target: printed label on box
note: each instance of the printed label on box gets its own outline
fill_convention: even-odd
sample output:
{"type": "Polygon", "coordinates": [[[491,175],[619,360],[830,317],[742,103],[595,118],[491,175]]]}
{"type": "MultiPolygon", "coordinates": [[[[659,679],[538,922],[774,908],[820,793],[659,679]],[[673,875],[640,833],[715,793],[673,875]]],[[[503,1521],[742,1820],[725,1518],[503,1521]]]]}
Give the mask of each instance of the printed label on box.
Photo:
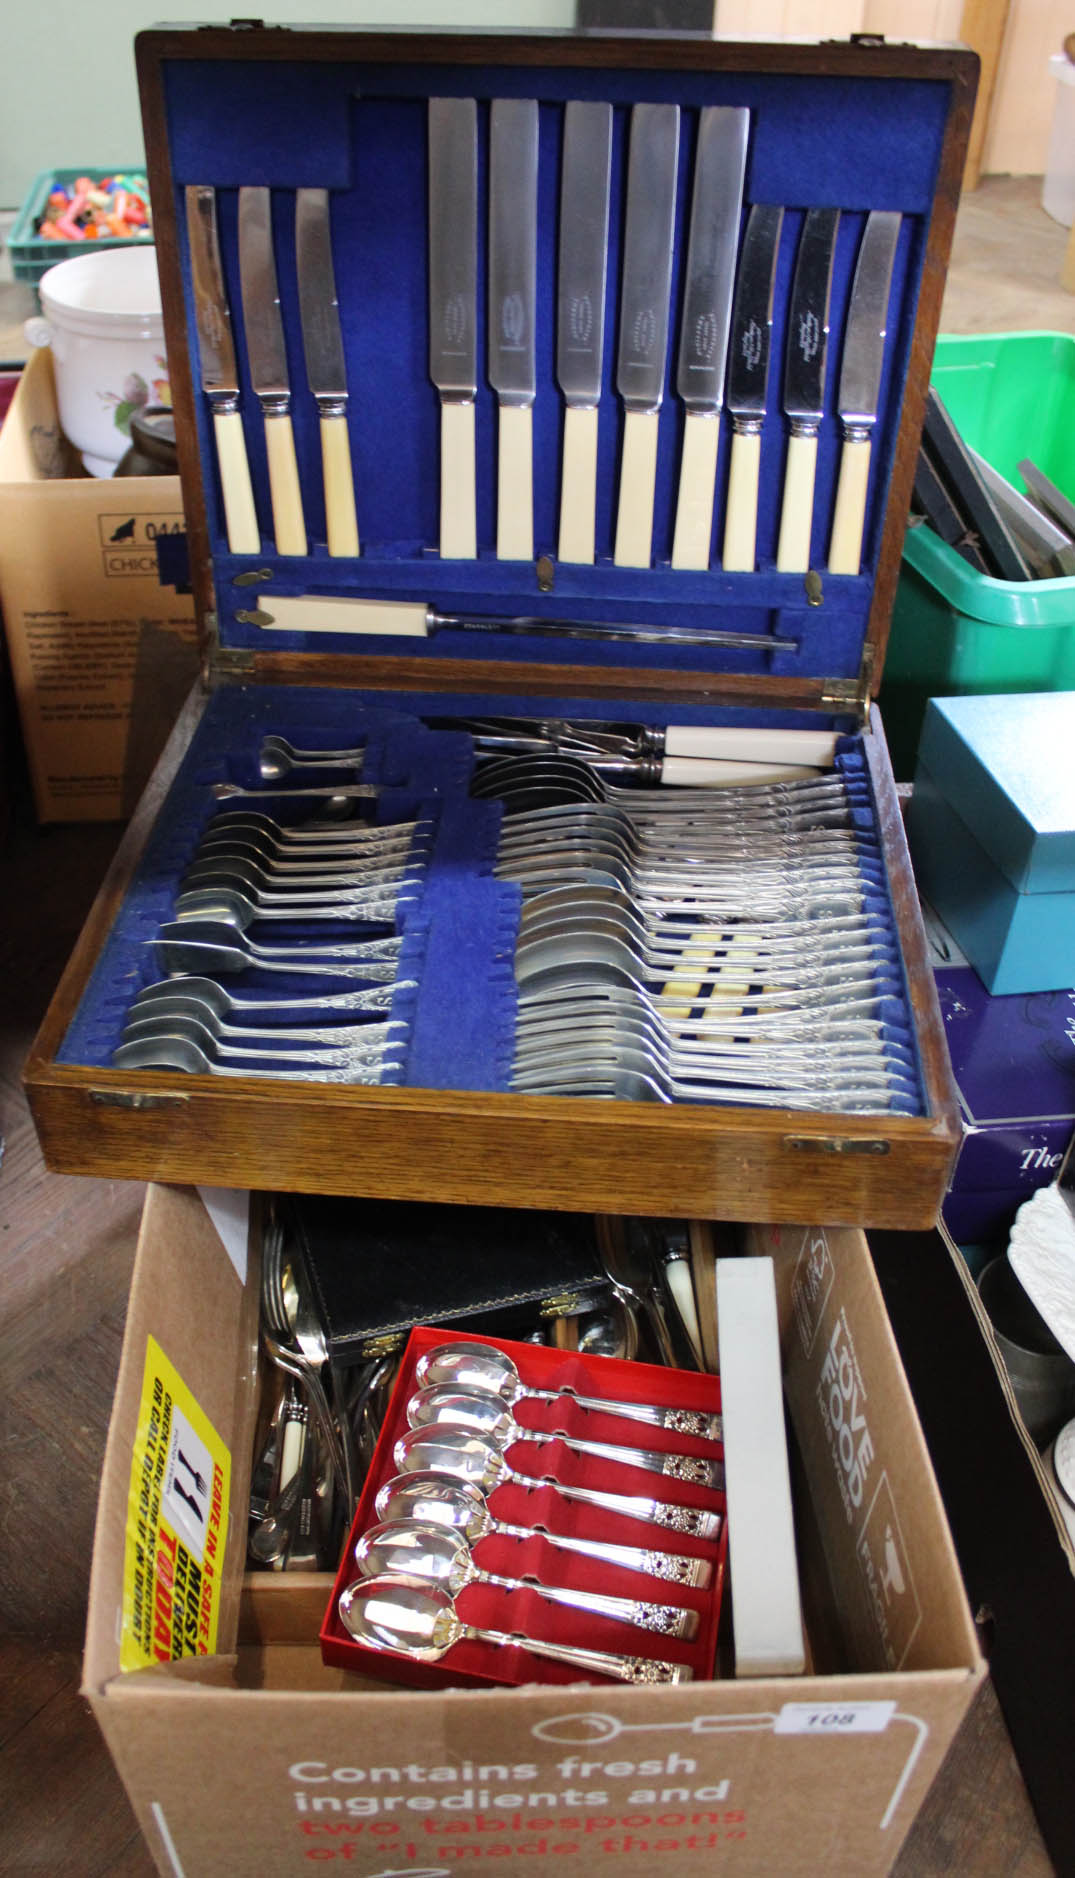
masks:
{"type": "Polygon", "coordinates": [[[825,1234],[821,1229],[807,1229],[794,1273],[792,1292],[795,1315],[804,1353],[810,1355],[835,1279],[835,1267],[825,1234]]]}
{"type": "Polygon", "coordinates": [[[184,533],[186,524],[182,511],[136,514],[127,509],[98,515],[97,519],[104,573],[108,578],[158,578],[156,543],[163,535],[184,533]]]}
{"type": "Polygon", "coordinates": [[[123,1670],[215,1652],[223,1559],[227,1532],[230,1453],[155,1339],[148,1339],[137,1430],[133,1446],[124,1566],[120,1663],[123,1670]]]}
{"type": "Polygon", "coordinates": [[[887,1472],[883,1472],[857,1541],[856,1550],[882,1641],[887,1665],[893,1669],[901,1669],[922,1618],[921,1606],[915,1586],[887,1472]]]}

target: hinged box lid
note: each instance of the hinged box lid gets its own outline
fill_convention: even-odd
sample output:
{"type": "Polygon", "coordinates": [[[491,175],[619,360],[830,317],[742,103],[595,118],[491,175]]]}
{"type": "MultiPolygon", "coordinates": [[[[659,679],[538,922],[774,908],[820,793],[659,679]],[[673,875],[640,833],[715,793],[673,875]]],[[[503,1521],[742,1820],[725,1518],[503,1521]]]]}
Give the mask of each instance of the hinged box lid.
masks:
{"type": "Polygon", "coordinates": [[[858,43],[772,46],[659,36],[312,33],[247,23],[141,34],[138,57],[196,601],[226,651],[263,676],[434,690],[630,698],[634,709],[709,701],[860,717],[880,678],[976,77],[976,57],[963,49],[858,43]],[[599,274],[572,300],[569,208],[600,169],[592,137],[574,169],[568,106],[604,107],[608,238],[588,250],[606,259],[603,320],[599,274]],[[762,397],[711,362],[756,351],[765,325],[767,268],[744,265],[752,209],[781,211],[772,277],[771,357],[762,397]],[[754,554],[729,538],[730,463],[737,447],[758,469],[754,554]],[[208,312],[198,225],[211,197],[222,272],[208,312]],[[430,310],[450,286],[445,307],[467,329],[454,377],[430,310]],[[864,504],[860,551],[835,519],[840,474],[864,504]],[[245,531],[226,515],[221,469],[234,497],[237,452],[251,472],[245,531]],[[554,622],[645,629],[654,639],[560,636],[554,622]],[[460,479],[474,484],[473,541],[453,521],[460,479]],[[640,399],[631,376],[651,341],[665,350],[640,399]],[[593,525],[593,561],[578,544],[578,487],[593,525]],[[675,564],[693,501],[694,566],[675,564]],[[458,123],[463,100],[463,168],[439,121],[458,123]],[[794,507],[806,545],[780,548],[794,507]],[[581,374],[570,365],[572,339],[590,351],[581,374]],[[487,630],[522,617],[547,630],[487,630]],[[349,471],[359,552],[347,532],[349,471]],[[218,316],[227,305],[234,359],[218,316]],[[733,318],[732,282],[747,296],[733,318]],[[480,635],[439,622],[482,623],[480,635]],[[671,219],[656,214],[662,183],[671,219]]]}

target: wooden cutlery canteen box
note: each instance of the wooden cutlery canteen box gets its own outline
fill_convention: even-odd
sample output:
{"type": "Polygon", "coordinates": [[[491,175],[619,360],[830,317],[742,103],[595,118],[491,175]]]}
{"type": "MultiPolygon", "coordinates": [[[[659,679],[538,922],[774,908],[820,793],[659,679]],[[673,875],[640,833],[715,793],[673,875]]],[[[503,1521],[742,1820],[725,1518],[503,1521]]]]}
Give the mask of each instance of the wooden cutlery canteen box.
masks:
{"type": "Polygon", "coordinates": [[[617,1212],[921,1227],[934,1220],[959,1135],[956,1104],[887,750],[871,699],[878,689],[975,89],[977,62],[968,51],[861,41],[769,46],[661,36],[410,34],[296,30],[244,23],[143,33],[137,49],[195,601],[205,640],[205,674],[133,822],[33,1049],[26,1079],[48,1163],[60,1172],[617,1212]],[[597,1018],[579,1041],[565,1004],[523,1010],[519,992],[558,984],[555,968],[523,981],[521,944],[549,943],[512,859],[527,828],[539,886],[565,888],[574,960],[600,936],[597,1018]],[[147,1068],[120,1046],[139,993],[174,970],[211,978],[219,965],[218,1021],[147,1068]],[[235,1051],[231,1013],[270,1000],[307,1028],[361,988],[382,1008],[354,1054],[235,1051]],[[331,869],[298,901],[276,902],[305,884],[299,823],[343,808],[378,826],[335,899],[331,869]],[[857,883],[852,903],[794,835],[775,860],[792,800],[837,790],[857,883]],[[234,810],[269,814],[283,831],[239,879],[206,869],[234,810]],[[615,831],[596,861],[546,808],[567,776],[615,831]],[[863,1093],[859,1043],[867,1029],[890,1065],[863,1093]],[[681,784],[714,780],[695,823],[681,784]],[[633,898],[648,803],[647,892],[633,898]],[[516,720],[524,753],[490,759],[516,720]],[[268,783],[258,767],[268,735],[281,761],[268,783]],[[399,863],[371,889],[374,851],[399,863]],[[813,988],[788,999],[787,966],[813,988]],[[480,782],[509,774],[508,799],[480,782]]]}

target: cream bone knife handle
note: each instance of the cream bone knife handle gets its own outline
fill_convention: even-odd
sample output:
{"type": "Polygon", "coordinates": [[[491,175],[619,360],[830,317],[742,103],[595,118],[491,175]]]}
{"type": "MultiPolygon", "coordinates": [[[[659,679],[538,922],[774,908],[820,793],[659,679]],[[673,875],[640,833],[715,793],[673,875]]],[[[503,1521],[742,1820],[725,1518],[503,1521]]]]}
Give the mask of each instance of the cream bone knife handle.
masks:
{"type": "Polygon", "coordinates": [[[756,564],[756,537],[761,448],[761,432],[759,428],[736,428],[732,435],[722,557],[723,568],[728,571],[754,571],[756,564]]]}
{"type": "Polygon", "coordinates": [[[688,411],[685,417],[676,518],[671,562],[672,568],[704,571],[709,568],[712,533],[720,421],[717,412],[688,411]]]}
{"type": "MultiPolygon", "coordinates": [[[[443,398],[441,408],[440,554],[442,559],[475,559],[477,554],[475,436],[475,405],[473,401],[443,398]]],[[[388,630],[397,632],[403,630],[396,625],[388,630]]]]}
{"type": "Polygon", "coordinates": [[[256,554],[260,552],[261,542],[241,417],[238,408],[213,408],[213,423],[229,551],[235,554],[256,554]]]}
{"type": "Polygon", "coordinates": [[[533,560],[533,504],[532,411],[529,404],[510,404],[502,401],[499,406],[498,439],[497,556],[499,560],[533,560]]]}
{"type": "Polygon", "coordinates": [[[357,557],[360,552],[346,406],[330,408],[326,405],[320,411],[320,435],[326,520],[326,536],[329,555],[334,558],[357,557]]]}
{"type": "Polygon", "coordinates": [[[817,429],[792,429],[789,434],[777,555],[777,569],[783,572],[807,572],[809,567],[818,440],[817,429]]]}
{"type": "Polygon", "coordinates": [[[659,411],[628,410],[625,414],[614,560],[616,565],[648,568],[651,562],[658,438],[659,411]]]}
{"type": "Polygon", "coordinates": [[[289,411],[265,410],[265,432],[275,543],[278,554],[289,556],[306,556],[307,544],[293,432],[289,411]]]}
{"type": "Polygon", "coordinates": [[[561,491],[561,508],[558,553],[561,562],[578,565],[592,565],[595,558],[595,529],[598,429],[598,406],[567,405],[565,412],[561,491]]]}
{"type": "Polygon", "coordinates": [[[510,1444],[522,1442],[546,1445],[560,1441],[572,1451],[595,1456],[701,1486],[718,1489],[723,1485],[724,1470],[721,1462],[659,1451],[637,1449],[617,1444],[579,1440],[561,1431],[538,1431],[519,1425],[517,1431],[511,1430],[510,1444]]]}
{"type": "Polygon", "coordinates": [[[856,574],[860,573],[871,456],[871,433],[867,427],[848,427],[844,430],[829,556],[829,571],[835,574],[856,574]]]}
{"type": "Polygon", "coordinates": [[[704,727],[672,725],[663,734],[663,751],[667,757],[732,758],[747,762],[782,763],[831,767],[834,761],[836,736],[833,732],[718,726],[704,727]]]}

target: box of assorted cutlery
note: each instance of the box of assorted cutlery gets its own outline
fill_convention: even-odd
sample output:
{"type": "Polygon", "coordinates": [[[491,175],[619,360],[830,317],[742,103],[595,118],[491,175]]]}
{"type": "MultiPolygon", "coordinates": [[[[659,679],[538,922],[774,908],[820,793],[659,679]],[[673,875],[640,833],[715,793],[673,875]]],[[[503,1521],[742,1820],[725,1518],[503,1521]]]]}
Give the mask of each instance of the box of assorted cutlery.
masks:
{"type": "Polygon", "coordinates": [[[614,1212],[924,1225],[934,1218],[958,1138],[957,1107],[885,742],[875,709],[974,90],[973,54],[874,42],[762,46],[654,36],[317,33],[242,24],[143,34],[138,57],[196,605],[206,636],[205,683],[178,729],[33,1050],[27,1082],[49,1164],[63,1171],[614,1212]]]}
{"type": "MultiPolygon", "coordinates": [[[[890,1871],[986,1673],[934,1477],[863,1234],[855,1230],[717,1228],[737,1274],[775,1277],[776,1403],[788,1456],[806,1663],[740,1661],[752,1585],[763,1599],[772,1577],[751,1554],[750,1531],[774,1494],[772,1471],[756,1466],[755,1521],[736,1499],[736,1348],[725,1344],[727,1294],[721,1293],[721,1386],[728,1547],[715,1675],[698,1657],[720,1584],[692,1585],[583,1557],[567,1541],[639,1548],[720,1568],[720,1550],[666,1527],[507,1482],[483,1490],[443,1472],[412,1472],[370,1511],[384,1530],[420,1509],[435,1525],[397,1618],[418,1624],[444,1593],[414,1585],[416,1572],[442,1569],[451,1533],[462,1531],[479,1570],[703,1613],[696,1640],[682,1640],[593,1614],[574,1634],[589,1648],[694,1667],[692,1681],[628,1684],[491,1643],[452,1641],[453,1619],[437,1612],[442,1663],[421,1668],[424,1687],[401,1686],[401,1658],[369,1652],[345,1669],[324,1662],[319,1641],[339,1554],[327,1569],[247,1570],[250,1498],[258,1467],[256,1342],[265,1234],[243,1231],[245,1197],[150,1183],[131,1291],[94,1542],[83,1686],[161,1872],[292,1873],[327,1855],[368,1878],[494,1859],[522,1872],[584,1878],[603,1862],[632,1878],[706,1878],[717,1862],[752,1878],[795,1869],[857,1878],[890,1871]],[[433,1687],[433,1677],[464,1658],[486,1671],[493,1650],[522,1686],[433,1687]],[[535,1526],[540,1512],[549,1534],[516,1538],[491,1524],[535,1526]]],[[[510,1466],[615,1491],[614,1473],[636,1482],[639,1497],[721,1508],[720,1494],[602,1461],[548,1448],[551,1467],[522,1441],[507,1450],[510,1466]]],[[[473,1584],[450,1593],[460,1619],[560,1640],[563,1607],[523,1591],[473,1584]]],[[[537,1425],[568,1424],[555,1403],[518,1397],[499,1336],[479,1341],[484,1361],[449,1396],[498,1379],[493,1407],[537,1425]]],[[[606,1371],[632,1388],[628,1403],[716,1403],[713,1378],[612,1361],[606,1371]]],[[[602,1376],[517,1340],[511,1357],[526,1388],[602,1376]]],[[[676,1446],[668,1432],[571,1405],[572,1429],[594,1438],[676,1446]]],[[[422,1351],[464,1345],[438,1327],[422,1334],[422,1351]]],[[[450,1568],[457,1586],[468,1569],[462,1546],[450,1568]]]]}
{"type": "Polygon", "coordinates": [[[726,1542],[720,1379],[511,1341],[457,1336],[438,1327],[419,1327],[408,1342],[322,1626],[321,1647],[326,1663],[416,1687],[575,1682],[675,1683],[713,1676],[726,1542]],[[465,1526],[457,1522],[460,1501],[470,1514],[465,1526]],[[485,1494],[495,1494],[495,1516],[488,1512],[485,1494]],[[485,1538],[477,1561],[470,1543],[485,1538]]]}

